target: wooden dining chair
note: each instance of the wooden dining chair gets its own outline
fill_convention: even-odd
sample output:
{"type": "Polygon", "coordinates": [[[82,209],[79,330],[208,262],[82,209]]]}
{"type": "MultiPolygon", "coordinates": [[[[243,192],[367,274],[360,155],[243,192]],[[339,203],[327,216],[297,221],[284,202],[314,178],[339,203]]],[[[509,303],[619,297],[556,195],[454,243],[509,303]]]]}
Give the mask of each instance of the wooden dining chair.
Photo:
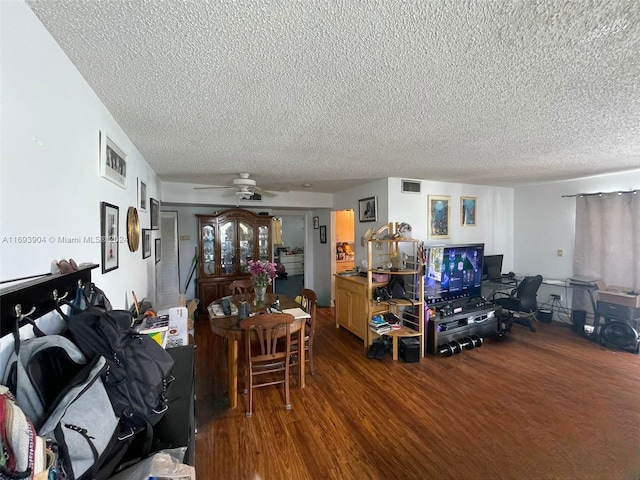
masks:
{"type": "Polygon", "coordinates": [[[289,379],[290,367],[289,360],[291,353],[291,325],[295,319],[293,315],[285,313],[276,313],[274,314],[261,314],[243,319],[240,323],[240,328],[244,331],[246,367],[245,375],[248,395],[246,413],[246,417],[251,417],[253,408],[253,390],[260,387],[280,384],[284,384],[284,401],[286,410],[291,410],[289,387],[289,379]],[[278,342],[279,338],[284,338],[284,342],[278,342]]]}
{"type": "Polygon", "coordinates": [[[252,279],[248,278],[246,279],[236,280],[231,283],[228,288],[230,289],[232,295],[241,294],[245,296],[253,292],[253,284],[252,279]]]}
{"type": "MultiPolygon", "coordinates": [[[[304,340],[305,356],[305,362],[309,362],[309,370],[311,374],[315,376],[313,358],[313,341],[316,325],[317,303],[317,294],[311,289],[303,288],[300,293],[300,302],[302,309],[306,311],[310,316],[310,318],[306,319],[304,340]]],[[[298,357],[297,352],[299,347],[297,337],[292,340],[292,356],[291,365],[293,366],[298,364],[298,357]]]]}

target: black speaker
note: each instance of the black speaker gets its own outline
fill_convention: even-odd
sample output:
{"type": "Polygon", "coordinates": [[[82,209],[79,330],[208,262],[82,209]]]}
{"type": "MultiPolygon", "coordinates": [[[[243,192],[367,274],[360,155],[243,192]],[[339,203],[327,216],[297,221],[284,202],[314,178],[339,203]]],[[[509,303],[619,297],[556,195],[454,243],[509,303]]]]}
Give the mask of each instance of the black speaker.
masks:
{"type": "Polygon", "coordinates": [[[537,312],[536,316],[538,320],[544,323],[551,323],[553,319],[553,315],[552,310],[544,309],[539,309],[537,312]]]}
{"type": "Polygon", "coordinates": [[[399,351],[399,357],[403,360],[408,363],[419,362],[420,358],[420,343],[418,339],[413,337],[406,338],[401,338],[398,345],[399,351]]]}
{"type": "Polygon", "coordinates": [[[581,334],[579,335],[584,335],[584,326],[586,322],[586,311],[582,310],[572,310],[572,330],[576,333],[581,334]]]}
{"type": "MultiPolygon", "coordinates": [[[[599,335],[600,335],[600,343],[603,345],[610,345],[622,349],[630,350],[635,353],[639,353],[640,344],[637,330],[627,322],[617,321],[610,321],[601,327],[599,335]]],[[[637,327],[637,322],[635,322],[637,327]]]]}

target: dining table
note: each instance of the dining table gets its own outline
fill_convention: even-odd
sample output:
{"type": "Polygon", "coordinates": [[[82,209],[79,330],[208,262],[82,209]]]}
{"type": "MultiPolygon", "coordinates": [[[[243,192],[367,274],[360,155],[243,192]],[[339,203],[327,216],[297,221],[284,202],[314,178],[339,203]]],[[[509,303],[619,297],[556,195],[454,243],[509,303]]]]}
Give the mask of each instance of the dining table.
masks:
{"type": "MultiPolygon", "coordinates": [[[[234,308],[231,315],[216,315],[211,307],[208,307],[210,326],[213,333],[226,339],[228,366],[228,396],[229,408],[236,408],[238,404],[238,341],[244,338],[244,331],[240,328],[237,314],[234,308]]],[[[254,294],[239,294],[227,297],[231,302],[237,306],[243,302],[247,302],[251,307],[251,314],[258,314],[279,303],[278,308],[282,311],[293,308],[300,308],[300,304],[296,302],[294,298],[281,294],[267,292],[263,303],[256,303],[254,294]]],[[[300,388],[305,388],[305,353],[304,344],[306,319],[301,316],[297,316],[291,326],[291,334],[298,333],[298,353],[299,357],[298,366],[299,379],[298,384],[300,388]]],[[[220,305],[220,299],[211,303],[220,305]]]]}

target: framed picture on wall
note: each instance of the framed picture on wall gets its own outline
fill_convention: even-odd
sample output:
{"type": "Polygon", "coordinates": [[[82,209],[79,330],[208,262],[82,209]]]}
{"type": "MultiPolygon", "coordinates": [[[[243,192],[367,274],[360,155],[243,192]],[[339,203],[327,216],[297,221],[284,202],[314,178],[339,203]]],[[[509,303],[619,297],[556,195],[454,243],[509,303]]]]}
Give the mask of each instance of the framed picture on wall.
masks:
{"type": "Polygon", "coordinates": [[[104,178],[123,188],[127,187],[127,168],[126,155],[105,132],[100,132],[99,136],[100,152],[100,175],[104,178]]]}
{"type": "Polygon", "coordinates": [[[359,205],[359,222],[372,222],[377,221],[377,196],[361,199],[358,201],[359,205]]]}
{"type": "Polygon", "coordinates": [[[142,232],[142,258],[145,259],[151,256],[151,230],[149,229],[143,229],[142,232]]]}
{"type": "Polygon", "coordinates": [[[101,253],[102,273],[106,273],[113,270],[117,269],[119,265],[119,207],[105,202],[101,202],[101,253]]]}
{"type": "Polygon", "coordinates": [[[156,237],[155,242],[155,262],[156,264],[160,262],[161,260],[161,239],[156,237]]]}
{"type": "Polygon", "coordinates": [[[145,183],[138,177],[138,206],[140,211],[147,211],[147,188],[145,183]]]}
{"type": "Polygon", "coordinates": [[[319,227],[320,243],[327,243],[326,230],[326,226],[324,225],[320,226],[319,227]]]}
{"type": "Polygon", "coordinates": [[[438,196],[428,195],[428,235],[429,239],[445,239],[450,238],[450,196],[438,196]]]}
{"type": "Polygon", "coordinates": [[[318,216],[314,216],[313,219],[313,227],[314,229],[318,229],[319,227],[319,218],[318,216]]]}
{"type": "Polygon", "coordinates": [[[150,226],[151,230],[159,230],[160,205],[159,201],[153,198],[150,198],[150,226]]]}
{"type": "Polygon", "coordinates": [[[460,220],[462,226],[476,226],[476,197],[466,197],[462,196],[464,197],[460,197],[460,220]]]}

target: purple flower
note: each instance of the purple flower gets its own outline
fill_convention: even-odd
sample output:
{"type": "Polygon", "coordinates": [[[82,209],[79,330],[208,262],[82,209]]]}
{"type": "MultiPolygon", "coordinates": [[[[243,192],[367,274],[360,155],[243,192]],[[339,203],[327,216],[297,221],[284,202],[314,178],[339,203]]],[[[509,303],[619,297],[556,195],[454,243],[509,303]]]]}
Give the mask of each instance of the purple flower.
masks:
{"type": "Polygon", "coordinates": [[[268,261],[259,261],[249,260],[248,263],[249,271],[251,275],[254,286],[266,286],[272,283],[272,279],[276,277],[276,264],[268,261]]]}

